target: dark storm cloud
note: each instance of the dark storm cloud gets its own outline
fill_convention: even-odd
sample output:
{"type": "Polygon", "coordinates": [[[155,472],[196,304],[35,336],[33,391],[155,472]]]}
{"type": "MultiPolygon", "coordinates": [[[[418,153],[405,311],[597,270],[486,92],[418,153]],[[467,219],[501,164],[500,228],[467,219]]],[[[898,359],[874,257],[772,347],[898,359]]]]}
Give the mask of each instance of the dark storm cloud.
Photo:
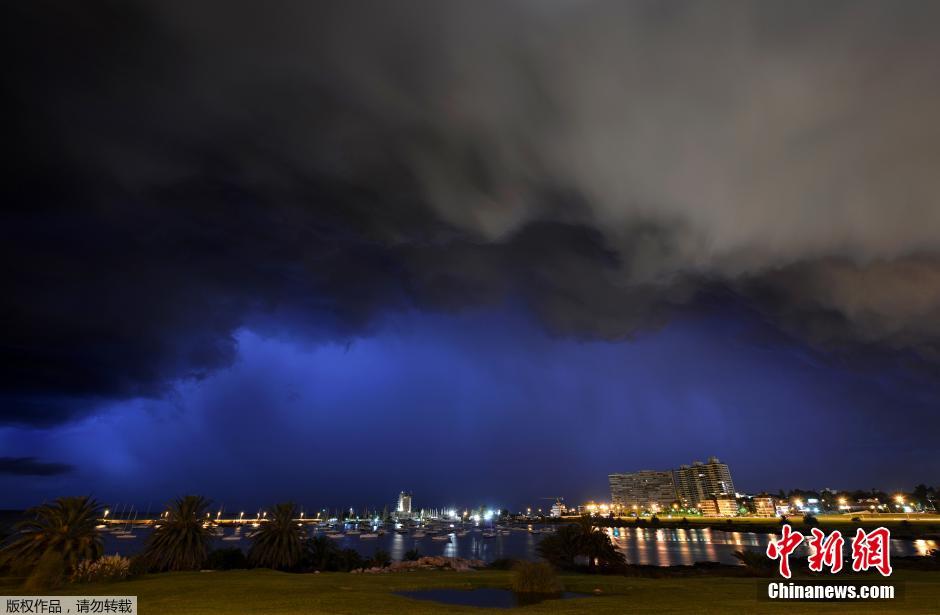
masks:
{"type": "Polygon", "coordinates": [[[616,3],[560,1],[500,3],[223,3],[23,3],[9,7],[3,28],[14,158],[4,190],[0,404],[3,423],[50,424],[88,411],[102,398],[162,395],[178,378],[199,378],[232,362],[237,350],[233,332],[242,326],[327,340],[367,332],[377,311],[406,307],[449,309],[509,299],[524,301],[554,332],[617,339],[663,323],[704,286],[734,288],[787,329],[825,346],[864,343],[933,357],[940,306],[940,208],[935,205],[940,157],[940,43],[933,29],[940,7],[928,2],[616,3]]]}
{"type": "Polygon", "coordinates": [[[31,476],[55,476],[69,473],[73,470],[73,466],[64,463],[40,461],[33,457],[0,457],[0,475],[31,476]]]}

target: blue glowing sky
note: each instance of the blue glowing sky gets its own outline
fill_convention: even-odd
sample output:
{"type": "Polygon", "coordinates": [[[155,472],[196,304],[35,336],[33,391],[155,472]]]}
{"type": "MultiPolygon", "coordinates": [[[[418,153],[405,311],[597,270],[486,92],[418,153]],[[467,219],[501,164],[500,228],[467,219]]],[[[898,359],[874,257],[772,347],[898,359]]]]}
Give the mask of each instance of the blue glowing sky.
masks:
{"type": "Polygon", "coordinates": [[[287,497],[312,507],[361,507],[391,503],[401,488],[416,492],[416,505],[539,505],[541,497],[563,495],[574,501],[605,497],[608,472],[673,467],[715,454],[730,464],[739,490],[839,487],[908,487],[913,466],[928,475],[940,469],[928,443],[903,428],[893,429],[883,410],[889,403],[912,414],[931,412],[926,400],[911,399],[892,384],[819,362],[810,352],[780,341],[759,342],[761,325],[742,314],[711,313],[677,320],[666,327],[623,342],[587,342],[548,336],[518,311],[473,310],[458,315],[398,314],[384,318],[373,336],[349,339],[348,343],[304,344],[238,330],[238,360],[202,381],[179,383],[166,399],[120,402],[71,424],[49,430],[7,428],[0,430],[0,446],[12,456],[42,456],[76,466],[72,474],[48,477],[0,477],[6,506],[26,505],[68,491],[92,492],[103,500],[155,504],[183,492],[201,492],[232,508],[258,507],[287,497]]]}

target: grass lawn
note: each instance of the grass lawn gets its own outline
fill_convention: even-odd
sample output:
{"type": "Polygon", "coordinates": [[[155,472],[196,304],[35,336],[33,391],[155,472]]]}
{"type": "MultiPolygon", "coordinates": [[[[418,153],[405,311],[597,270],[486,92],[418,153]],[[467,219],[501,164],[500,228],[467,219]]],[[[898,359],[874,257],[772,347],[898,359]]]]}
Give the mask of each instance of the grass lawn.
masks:
{"type": "MultiPolygon", "coordinates": [[[[177,615],[310,614],[408,613],[412,614],[473,612],[477,609],[414,600],[394,595],[393,591],[435,588],[509,587],[511,573],[504,571],[483,571],[464,573],[433,571],[379,575],[357,575],[345,573],[291,574],[262,570],[218,572],[158,574],[140,577],[121,583],[67,586],[57,593],[77,595],[137,595],[143,615],[158,613],[177,615]]],[[[768,581],[745,578],[717,577],[655,579],[611,576],[561,575],[566,590],[590,592],[599,587],[604,593],[577,599],[551,601],[512,610],[529,613],[684,613],[870,613],[940,613],[940,572],[897,571],[890,580],[904,584],[904,597],[891,603],[823,603],[793,602],[779,604],[756,600],[755,584],[768,581]]],[[[18,593],[9,581],[0,583],[0,593],[18,593]]],[[[486,609],[498,613],[506,610],[486,609]]]]}

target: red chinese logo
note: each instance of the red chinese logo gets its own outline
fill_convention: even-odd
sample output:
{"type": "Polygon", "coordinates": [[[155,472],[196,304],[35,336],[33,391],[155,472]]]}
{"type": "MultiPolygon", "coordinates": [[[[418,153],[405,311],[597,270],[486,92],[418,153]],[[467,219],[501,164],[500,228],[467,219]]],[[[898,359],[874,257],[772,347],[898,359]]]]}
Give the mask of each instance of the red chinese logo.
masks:
{"type": "Polygon", "coordinates": [[[772,559],[780,559],[779,568],[780,574],[785,578],[791,578],[791,573],[789,563],[789,555],[804,541],[804,536],[800,533],[794,533],[789,525],[786,524],[782,526],[782,538],[778,541],[770,541],[767,547],[767,556],[772,559]]]}
{"type": "MultiPolygon", "coordinates": [[[[858,572],[867,571],[872,567],[886,577],[892,574],[890,562],[890,532],[884,526],[867,533],[859,527],[852,542],[852,570],[858,572]]],[[[834,574],[842,570],[843,564],[843,549],[845,542],[840,531],[834,531],[827,537],[825,533],[813,527],[807,544],[811,547],[811,553],[807,560],[810,571],[821,572],[825,566],[834,574]]],[[[769,558],[779,560],[779,573],[785,578],[791,578],[789,557],[805,539],[804,535],[793,531],[790,525],[786,524],[782,526],[781,539],[768,542],[766,553],[769,558]]]]}
{"type": "Polygon", "coordinates": [[[811,531],[813,537],[808,541],[814,552],[808,557],[809,569],[816,572],[821,572],[824,566],[829,567],[832,574],[837,573],[843,568],[843,546],[845,542],[840,531],[833,531],[828,537],[820,530],[813,527],[811,531]]]}
{"type": "Polygon", "coordinates": [[[890,562],[890,532],[885,527],[880,527],[866,534],[861,528],[858,529],[852,544],[853,571],[866,571],[873,567],[886,577],[892,573],[890,562]]]}

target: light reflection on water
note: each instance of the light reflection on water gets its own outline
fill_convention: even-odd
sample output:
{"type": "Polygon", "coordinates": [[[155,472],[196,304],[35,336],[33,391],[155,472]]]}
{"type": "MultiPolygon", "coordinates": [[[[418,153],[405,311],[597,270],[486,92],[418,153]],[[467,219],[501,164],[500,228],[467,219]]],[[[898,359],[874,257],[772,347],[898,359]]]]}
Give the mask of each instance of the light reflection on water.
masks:
{"type": "MultiPolygon", "coordinates": [[[[744,549],[764,551],[769,540],[779,538],[772,534],[758,534],[746,532],[727,532],[705,528],[629,528],[605,528],[615,545],[632,564],[667,566],[672,565],[690,565],[702,561],[738,564],[733,551],[744,549]]],[[[420,538],[389,532],[377,538],[365,539],[349,536],[333,540],[338,548],[353,548],[368,558],[379,548],[388,552],[394,560],[401,560],[409,549],[417,549],[421,555],[439,555],[478,559],[488,562],[502,558],[537,559],[536,547],[543,536],[520,530],[514,530],[507,534],[485,539],[480,532],[470,532],[462,538],[452,534],[448,541],[434,541],[430,535],[420,538]]],[[[134,529],[135,539],[118,539],[108,533],[103,533],[105,552],[132,555],[140,551],[149,532],[147,528],[134,529]]],[[[891,540],[891,553],[896,556],[925,555],[938,546],[936,541],[928,540],[905,541],[891,540]]],[[[250,545],[250,540],[228,541],[215,538],[211,548],[225,548],[238,547],[247,550],[250,545]]],[[[232,529],[225,529],[225,536],[232,536],[232,529]]],[[[851,542],[851,537],[846,537],[847,549],[851,542]]]]}

